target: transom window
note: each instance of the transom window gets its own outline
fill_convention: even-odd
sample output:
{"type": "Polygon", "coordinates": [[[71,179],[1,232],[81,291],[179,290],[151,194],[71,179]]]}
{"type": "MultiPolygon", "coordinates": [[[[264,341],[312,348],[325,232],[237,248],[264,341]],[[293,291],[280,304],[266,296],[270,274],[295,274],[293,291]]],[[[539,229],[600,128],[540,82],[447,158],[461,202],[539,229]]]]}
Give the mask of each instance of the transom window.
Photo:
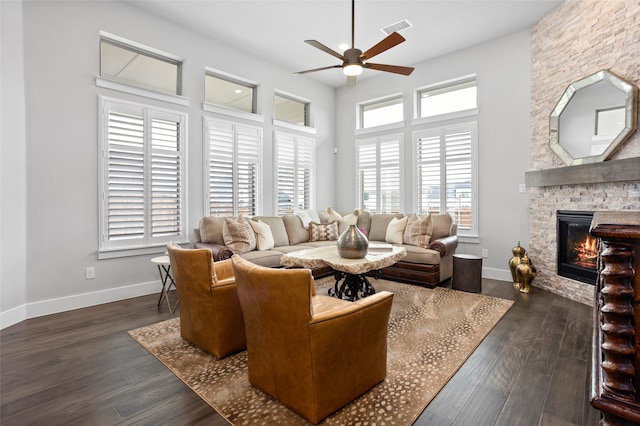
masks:
{"type": "Polygon", "coordinates": [[[357,141],[358,199],[359,209],[365,209],[378,213],[396,213],[401,211],[402,196],[400,154],[402,135],[391,135],[357,141]]]}
{"type": "Polygon", "coordinates": [[[369,128],[403,121],[403,102],[402,95],[398,95],[390,98],[363,103],[358,106],[360,128],[369,128]]]}
{"type": "Polygon", "coordinates": [[[301,126],[309,126],[309,103],[286,95],[276,93],[274,96],[274,118],[277,120],[301,126]]]}
{"type": "Polygon", "coordinates": [[[255,115],[257,107],[257,94],[256,85],[226,76],[211,72],[207,72],[205,76],[205,102],[211,104],[255,115]]]}
{"type": "Polygon", "coordinates": [[[108,38],[103,36],[100,41],[100,76],[138,87],[167,94],[181,95],[181,71],[182,63],[177,59],[151,48],[134,43],[129,44],[122,41],[108,38]]]}
{"type": "Polygon", "coordinates": [[[417,91],[418,103],[417,101],[418,118],[434,117],[464,111],[472,111],[477,109],[477,84],[475,76],[443,83],[421,89],[417,91]]]}

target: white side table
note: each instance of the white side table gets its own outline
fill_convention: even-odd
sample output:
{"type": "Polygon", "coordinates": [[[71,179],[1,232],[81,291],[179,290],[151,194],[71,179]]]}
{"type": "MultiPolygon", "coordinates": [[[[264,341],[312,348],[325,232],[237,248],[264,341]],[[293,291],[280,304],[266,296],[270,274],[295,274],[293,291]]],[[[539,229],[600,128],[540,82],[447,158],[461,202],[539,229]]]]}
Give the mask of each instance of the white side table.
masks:
{"type": "Polygon", "coordinates": [[[157,265],[157,266],[162,284],[162,289],[158,303],[158,310],[164,298],[166,301],[171,314],[178,307],[179,299],[172,308],[169,298],[169,292],[172,287],[177,290],[175,283],[171,275],[171,271],[170,258],[166,255],[160,256],[151,259],[151,262],[157,265]]]}

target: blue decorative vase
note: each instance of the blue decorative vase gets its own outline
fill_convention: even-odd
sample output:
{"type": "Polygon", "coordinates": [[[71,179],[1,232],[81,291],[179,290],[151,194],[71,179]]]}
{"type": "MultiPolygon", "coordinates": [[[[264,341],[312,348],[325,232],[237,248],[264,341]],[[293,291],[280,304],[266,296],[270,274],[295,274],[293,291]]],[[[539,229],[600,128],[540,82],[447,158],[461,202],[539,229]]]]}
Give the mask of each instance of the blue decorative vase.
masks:
{"type": "Polygon", "coordinates": [[[341,234],[337,241],[338,252],[341,257],[356,259],[363,258],[367,255],[368,247],[368,238],[354,225],[350,225],[348,229],[341,234]]]}

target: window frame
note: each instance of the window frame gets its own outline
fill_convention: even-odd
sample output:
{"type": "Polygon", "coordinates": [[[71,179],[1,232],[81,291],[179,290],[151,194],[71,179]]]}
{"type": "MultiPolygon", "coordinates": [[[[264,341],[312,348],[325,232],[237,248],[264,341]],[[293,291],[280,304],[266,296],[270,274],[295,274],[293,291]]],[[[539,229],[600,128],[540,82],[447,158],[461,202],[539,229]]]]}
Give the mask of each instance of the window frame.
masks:
{"type": "Polygon", "coordinates": [[[277,90],[275,89],[273,99],[273,124],[278,126],[300,130],[307,128],[312,128],[311,111],[311,101],[304,99],[304,98],[277,90]],[[304,111],[304,124],[300,124],[278,118],[276,115],[276,98],[280,98],[303,105],[304,111]]]}
{"type": "Polygon", "coordinates": [[[237,217],[240,212],[240,202],[238,188],[238,156],[240,152],[238,145],[238,129],[246,131],[255,131],[257,135],[256,147],[257,157],[257,162],[256,179],[254,195],[256,205],[255,208],[255,214],[250,214],[253,216],[261,215],[263,210],[263,192],[260,187],[263,181],[262,176],[264,168],[263,137],[263,130],[261,127],[245,124],[241,122],[224,118],[215,118],[205,116],[203,120],[203,199],[204,216],[231,217],[237,217]],[[224,126],[231,126],[232,130],[232,174],[231,178],[232,182],[232,211],[230,215],[226,214],[218,215],[211,211],[211,193],[210,182],[211,164],[210,125],[218,123],[224,126]]]}
{"type": "MultiPolygon", "coordinates": [[[[404,105],[404,98],[403,93],[397,93],[389,95],[380,98],[372,99],[358,103],[356,106],[356,134],[362,134],[367,132],[380,131],[391,129],[396,129],[404,126],[404,114],[405,110],[404,105]],[[365,127],[364,113],[367,108],[372,106],[386,104],[394,101],[398,101],[390,105],[395,105],[399,104],[402,108],[401,119],[393,122],[384,123],[384,124],[365,127]]],[[[384,108],[384,106],[380,106],[379,108],[384,108]]]]}
{"type": "Polygon", "coordinates": [[[302,136],[275,130],[273,138],[274,144],[273,153],[274,175],[275,190],[274,193],[274,210],[276,215],[289,214],[294,214],[302,210],[306,210],[315,208],[316,180],[316,141],[314,137],[302,136]],[[280,175],[281,159],[285,156],[280,154],[281,149],[281,138],[291,139],[293,147],[293,168],[294,172],[293,183],[293,203],[291,211],[281,212],[280,207],[280,196],[281,192],[280,183],[280,175]],[[309,200],[307,205],[303,208],[299,208],[300,201],[297,197],[300,195],[299,186],[299,177],[298,173],[300,169],[301,158],[301,153],[300,149],[302,145],[309,145],[309,150],[311,158],[309,167],[310,173],[309,193],[303,193],[303,198],[309,200]]]}
{"type": "Polygon", "coordinates": [[[229,116],[255,121],[264,121],[264,117],[260,116],[260,85],[253,81],[246,79],[209,67],[205,67],[205,89],[203,107],[205,111],[222,114],[229,116]],[[252,111],[248,112],[218,104],[207,102],[206,91],[206,81],[207,77],[217,78],[217,79],[248,88],[252,89],[252,111]]]}
{"type": "Polygon", "coordinates": [[[189,98],[182,96],[182,87],[183,73],[182,66],[185,60],[177,56],[143,44],[129,40],[119,36],[102,31],[100,31],[99,48],[99,61],[98,74],[96,77],[96,86],[100,87],[149,98],[184,106],[189,106],[189,98]],[[176,65],[176,93],[169,93],[157,90],[130,82],[101,75],[102,65],[101,49],[103,42],[136,53],[171,64],[176,65]]]}
{"type": "Polygon", "coordinates": [[[356,197],[358,208],[370,210],[375,213],[402,213],[405,200],[405,185],[403,161],[404,157],[403,153],[404,137],[403,133],[396,133],[364,138],[356,139],[355,144],[356,165],[355,169],[356,175],[355,181],[357,185],[356,193],[356,197]],[[398,194],[397,210],[391,210],[387,211],[382,209],[382,190],[381,186],[382,182],[381,175],[381,144],[397,143],[398,158],[396,164],[398,168],[398,186],[397,190],[398,194]],[[374,170],[376,178],[376,206],[375,211],[363,205],[365,200],[361,192],[362,186],[361,175],[363,168],[361,165],[361,147],[365,145],[375,145],[376,155],[375,167],[367,167],[368,170],[374,170]]]}
{"type": "Polygon", "coordinates": [[[418,146],[420,139],[435,135],[440,138],[439,174],[440,178],[440,212],[443,205],[447,211],[447,182],[446,136],[461,131],[468,131],[470,135],[470,144],[471,202],[471,228],[467,230],[460,226],[455,215],[451,214],[457,226],[457,234],[462,242],[475,243],[479,242],[479,225],[478,221],[479,215],[478,188],[478,120],[447,124],[442,123],[414,131],[412,136],[413,142],[413,181],[417,183],[414,189],[414,203],[413,210],[418,214],[425,214],[420,209],[420,201],[419,182],[421,178],[419,171],[420,165],[418,146]]]}
{"type": "Polygon", "coordinates": [[[103,259],[158,252],[162,251],[168,242],[188,243],[187,221],[188,215],[187,179],[188,113],[162,108],[151,105],[99,95],[99,142],[100,146],[99,167],[99,237],[98,258],[103,259]],[[141,239],[113,240],[108,239],[109,219],[109,202],[108,198],[110,177],[109,169],[110,125],[110,114],[114,112],[121,115],[142,113],[141,117],[145,133],[143,137],[143,167],[144,231],[141,239]],[[179,189],[179,209],[177,222],[181,230],[179,234],[155,237],[152,235],[153,213],[152,198],[154,193],[152,185],[154,184],[152,167],[155,155],[159,153],[166,154],[153,145],[151,132],[153,120],[168,120],[179,123],[178,137],[179,143],[177,152],[179,159],[178,173],[179,189]]]}
{"type": "MultiPolygon", "coordinates": [[[[412,122],[413,125],[418,125],[468,117],[479,115],[479,105],[478,80],[476,74],[471,74],[465,76],[459,77],[420,87],[414,90],[414,118],[412,122]],[[421,109],[421,101],[423,93],[437,91],[465,84],[466,83],[475,82],[476,92],[476,107],[465,109],[423,117],[421,109]]],[[[454,92],[455,90],[450,91],[454,92]]]]}

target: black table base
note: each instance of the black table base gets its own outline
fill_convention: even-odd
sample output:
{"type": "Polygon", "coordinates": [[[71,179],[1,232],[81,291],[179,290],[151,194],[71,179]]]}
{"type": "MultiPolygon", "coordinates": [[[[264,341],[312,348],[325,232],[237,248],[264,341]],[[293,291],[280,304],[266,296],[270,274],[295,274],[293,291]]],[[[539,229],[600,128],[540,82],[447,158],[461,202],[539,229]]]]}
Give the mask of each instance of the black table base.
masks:
{"type": "Polygon", "coordinates": [[[335,284],[334,287],[328,290],[328,295],[334,297],[345,300],[354,301],[375,294],[376,290],[367,278],[368,275],[377,279],[381,276],[381,272],[377,270],[375,271],[371,271],[365,274],[352,274],[339,271],[334,271],[335,284]]]}

